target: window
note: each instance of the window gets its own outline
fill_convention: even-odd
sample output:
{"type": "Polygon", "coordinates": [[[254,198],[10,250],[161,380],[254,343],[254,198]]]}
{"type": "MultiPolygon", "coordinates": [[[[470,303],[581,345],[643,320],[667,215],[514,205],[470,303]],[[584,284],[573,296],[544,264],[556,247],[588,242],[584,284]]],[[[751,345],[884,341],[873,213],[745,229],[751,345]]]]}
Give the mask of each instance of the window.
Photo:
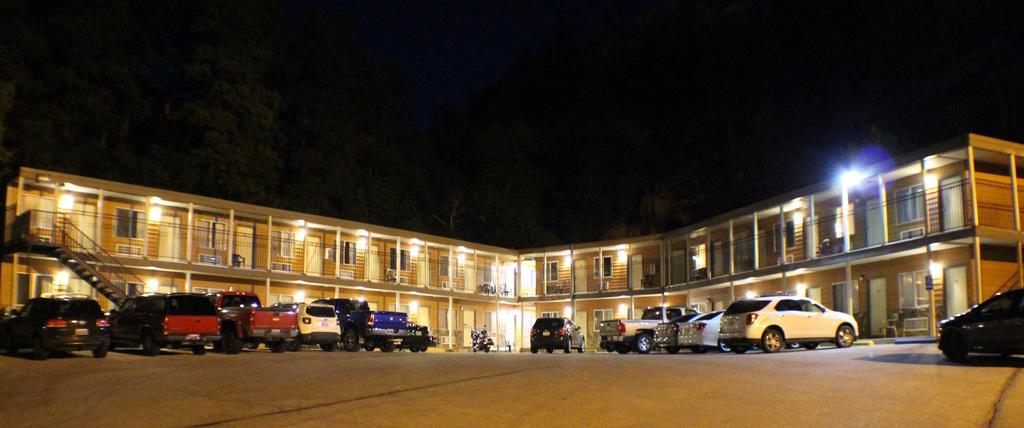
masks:
{"type": "Polygon", "coordinates": [[[324,246],[324,259],[326,260],[333,261],[335,258],[335,248],[331,246],[324,246]]]}
{"type": "Polygon", "coordinates": [[[439,308],[438,317],[438,325],[440,330],[447,331],[448,327],[448,308],[439,308]]]}
{"type": "Polygon", "coordinates": [[[439,276],[447,277],[450,276],[450,262],[449,256],[445,255],[440,255],[438,263],[439,263],[438,270],[439,276]]]}
{"type": "Polygon", "coordinates": [[[800,303],[801,310],[808,313],[817,314],[823,313],[824,311],[821,306],[817,305],[810,301],[806,300],[802,300],[800,303]]]}
{"type": "MultiPolygon", "coordinates": [[[[838,238],[844,237],[842,223],[843,216],[841,207],[837,207],[835,210],[835,224],[834,226],[835,236],[838,238]]],[[[847,227],[850,235],[855,235],[855,224],[854,217],[855,213],[854,206],[851,202],[848,206],[847,219],[847,227]]]]}
{"type": "Polygon", "coordinates": [[[690,251],[692,256],[691,257],[693,265],[693,270],[701,269],[706,267],[706,244],[700,244],[695,246],[691,246],[690,251]]]}
{"type": "Polygon", "coordinates": [[[483,272],[482,273],[482,282],[489,284],[493,282],[493,275],[494,263],[485,263],[483,272]]]}
{"type": "Polygon", "coordinates": [[[598,257],[594,257],[594,269],[593,274],[594,278],[600,278],[602,270],[603,268],[603,275],[606,279],[612,277],[612,256],[604,256],[603,259],[598,257]]]}
{"type": "Polygon", "coordinates": [[[560,314],[557,312],[541,312],[541,314],[540,318],[560,318],[560,314]]]}
{"type": "Polygon", "coordinates": [[[342,264],[347,265],[356,265],[356,251],[357,247],[355,242],[343,241],[342,246],[342,264]]]}
{"type": "Polygon", "coordinates": [[[1013,309],[1015,297],[1014,295],[1002,295],[991,300],[985,304],[979,307],[980,314],[985,319],[992,319],[1008,317],[1013,315],[1013,309]]]}
{"type": "Polygon", "coordinates": [[[294,244],[292,232],[282,231],[272,231],[271,236],[272,253],[279,257],[286,258],[293,258],[293,248],[294,244]]]}
{"type": "Polygon", "coordinates": [[[389,251],[389,266],[392,270],[396,269],[396,261],[398,261],[400,266],[400,271],[410,271],[410,254],[409,250],[402,249],[400,255],[400,260],[397,260],[396,255],[397,249],[392,247],[389,251]]]}
{"type": "Polygon", "coordinates": [[[672,250],[671,255],[671,284],[679,284],[685,282],[686,268],[686,255],[684,250],[672,250]]]}
{"type": "Polygon", "coordinates": [[[558,281],[558,275],[559,263],[556,261],[548,261],[545,270],[545,279],[548,281],[558,281]]]}
{"type": "Polygon", "coordinates": [[[775,307],[775,311],[800,311],[802,310],[800,302],[793,300],[785,299],[778,302],[775,307]]]}
{"type": "Polygon", "coordinates": [[[901,273],[898,277],[899,281],[899,307],[902,309],[913,309],[927,307],[929,303],[929,299],[925,284],[926,271],[901,273]]]}
{"type": "MultiPolygon", "coordinates": [[[[786,248],[791,248],[796,245],[795,232],[795,225],[792,220],[785,223],[785,236],[786,248]]],[[[773,225],[772,243],[773,247],[776,252],[782,252],[778,245],[780,237],[780,230],[778,224],[773,225]]]]}
{"type": "Polygon", "coordinates": [[[196,242],[201,248],[214,249],[226,249],[226,243],[225,224],[223,223],[211,220],[198,220],[196,228],[196,242]]]}
{"type": "Polygon", "coordinates": [[[598,309],[594,311],[594,317],[595,321],[593,327],[593,331],[598,331],[600,327],[601,322],[615,319],[614,318],[613,311],[612,309],[598,309]]]}
{"type": "Polygon", "coordinates": [[[901,189],[895,191],[896,203],[896,215],[898,224],[902,224],[914,222],[922,220],[924,216],[924,200],[923,187],[919,185],[901,189]]]}
{"type": "Polygon", "coordinates": [[[116,237],[135,239],[143,239],[143,233],[142,229],[144,212],[135,210],[118,208],[116,210],[115,233],[116,237]]]}

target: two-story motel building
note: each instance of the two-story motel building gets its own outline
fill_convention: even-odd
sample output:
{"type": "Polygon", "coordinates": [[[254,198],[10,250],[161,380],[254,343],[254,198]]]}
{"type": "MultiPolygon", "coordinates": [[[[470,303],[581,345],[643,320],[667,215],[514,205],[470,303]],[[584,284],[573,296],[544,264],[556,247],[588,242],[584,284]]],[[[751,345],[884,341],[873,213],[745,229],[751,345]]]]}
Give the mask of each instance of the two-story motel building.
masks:
{"type": "Polygon", "coordinates": [[[528,347],[528,330],[538,316],[571,316],[588,331],[588,346],[597,346],[596,327],[601,320],[627,317],[644,308],[660,305],[688,305],[703,311],[725,308],[733,300],[781,291],[806,295],[857,318],[864,337],[899,337],[932,334],[936,320],[961,312],[1000,291],[1021,287],[1022,199],[1016,165],[1024,154],[1024,145],[971,134],[881,164],[837,171],[837,179],[794,191],[669,232],[633,238],[521,250],[496,247],[415,232],[26,167],[6,187],[5,252],[0,273],[0,307],[19,306],[34,296],[56,292],[90,294],[109,307],[108,296],[153,292],[238,290],[256,292],[266,305],[335,296],[363,299],[373,308],[402,310],[418,323],[429,326],[447,348],[467,346],[470,329],[485,327],[517,348],[528,347]],[[70,261],[60,249],[76,254],[70,261]]]}

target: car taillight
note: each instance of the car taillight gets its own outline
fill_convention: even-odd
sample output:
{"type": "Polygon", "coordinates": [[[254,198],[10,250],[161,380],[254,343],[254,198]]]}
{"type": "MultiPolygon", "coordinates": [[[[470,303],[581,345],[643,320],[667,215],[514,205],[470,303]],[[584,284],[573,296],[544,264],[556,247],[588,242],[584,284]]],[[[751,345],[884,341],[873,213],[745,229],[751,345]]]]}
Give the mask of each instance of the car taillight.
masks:
{"type": "Polygon", "coordinates": [[[532,328],[530,332],[531,336],[534,336],[538,334],[538,330],[536,328],[532,328]]]}
{"type": "Polygon", "coordinates": [[[626,328],[625,324],[621,321],[619,321],[618,324],[618,332],[623,334],[626,332],[626,328]]]}
{"type": "Polygon", "coordinates": [[[704,323],[697,323],[696,322],[695,327],[697,330],[703,330],[706,326],[706,324],[704,323]]]}
{"type": "Polygon", "coordinates": [[[559,331],[560,336],[561,335],[563,335],[567,334],[567,331],[565,327],[561,327],[559,331]]]}
{"type": "Polygon", "coordinates": [[[746,315],[746,324],[748,325],[752,325],[757,320],[758,316],[756,313],[750,313],[746,315]]]}
{"type": "Polygon", "coordinates": [[[249,323],[252,324],[254,323],[255,319],[255,311],[250,311],[249,316],[249,323]]]}
{"type": "Polygon", "coordinates": [[[367,321],[367,325],[369,326],[373,326],[374,324],[374,314],[371,313],[368,318],[367,321]]]}
{"type": "Polygon", "coordinates": [[[54,318],[46,321],[45,327],[52,328],[63,328],[67,327],[67,321],[59,318],[54,318]]]}
{"type": "Polygon", "coordinates": [[[303,324],[311,324],[311,318],[307,317],[303,317],[302,320],[303,324]]]}
{"type": "Polygon", "coordinates": [[[95,323],[97,327],[108,327],[110,326],[109,321],[105,318],[98,318],[95,323]]]}

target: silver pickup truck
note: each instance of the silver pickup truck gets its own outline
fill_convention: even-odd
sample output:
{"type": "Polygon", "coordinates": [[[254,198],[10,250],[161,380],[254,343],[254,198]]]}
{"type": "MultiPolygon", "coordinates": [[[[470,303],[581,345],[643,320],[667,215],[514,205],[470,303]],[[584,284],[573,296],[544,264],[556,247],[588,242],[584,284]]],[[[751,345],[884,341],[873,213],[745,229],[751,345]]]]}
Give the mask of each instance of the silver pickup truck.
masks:
{"type": "Polygon", "coordinates": [[[642,354],[649,353],[654,347],[655,330],[659,324],[686,314],[697,313],[693,309],[682,307],[646,308],[639,319],[631,320],[613,320],[603,321],[600,325],[600,347],[609,352],[617,352],[621,354],[626,354],[632,351],[642,354]]]}

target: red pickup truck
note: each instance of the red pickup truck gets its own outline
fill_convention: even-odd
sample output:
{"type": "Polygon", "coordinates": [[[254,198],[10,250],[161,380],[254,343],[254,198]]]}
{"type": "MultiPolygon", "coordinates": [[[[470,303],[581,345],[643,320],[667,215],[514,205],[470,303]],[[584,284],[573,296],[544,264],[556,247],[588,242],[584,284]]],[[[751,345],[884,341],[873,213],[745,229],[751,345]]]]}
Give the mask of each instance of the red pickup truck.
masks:
{"type": "Polygon", "coordinates": [[[244,345],[257,346],[261,343],[265,344],[275,353],[284,352],[298,336],[296,313],[286,308],[263,308],[258,296],[251,292],[226,291],[207,295],[218,311],[220,320],[221,342],[219,348],[228,354],[238,354],[244,345]]]}

